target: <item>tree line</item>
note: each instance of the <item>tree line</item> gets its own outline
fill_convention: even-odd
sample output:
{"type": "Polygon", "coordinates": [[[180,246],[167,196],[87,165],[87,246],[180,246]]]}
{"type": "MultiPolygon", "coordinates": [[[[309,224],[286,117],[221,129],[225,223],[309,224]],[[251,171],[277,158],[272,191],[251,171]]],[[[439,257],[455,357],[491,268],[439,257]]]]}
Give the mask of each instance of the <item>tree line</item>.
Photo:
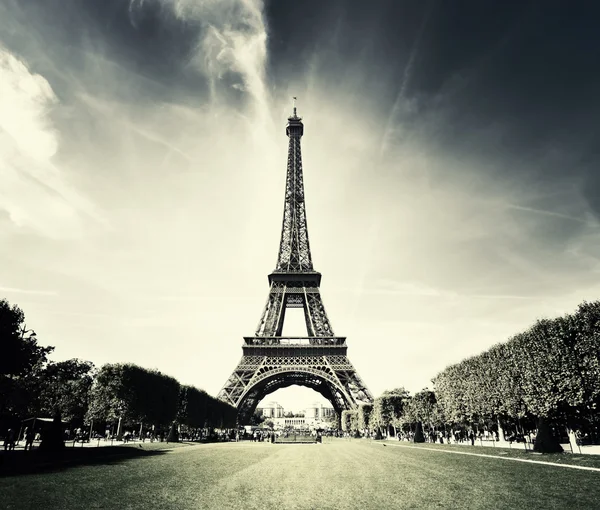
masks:
{"type": "Polygon", "coordinates": [[[138,426],[160,431],[176,430],[173,423],[189,429],[233,428],[236,424],[237,409],[192,386],[182,385],[173,377],[129,363],[105,364],[97,370],[91,362],[74,359],[58,362],[49,361],[48,356],[55,348],[39,346],[35,331],[26,329],[24,311],[2,299],[0,303],[0,339],[2,351],[0,358],[0,418],[3,429],[16,426],[21,420],[31,417],[59,417],[72,428],[83,427],[95,423],[97,431],[103,426],[117,425],[116,429],[122,431],[125,426],[138,426]]]}
{"type": "Polygon", "coordinates": [[[370,405],[342,413],[342,429],[353,434],[370,433],[377,435],[396,435],[400,433],[421,436],[423,428],[429,435],[447,435],[450,430],[490,431],[497,437],[510,435],[514,437],[536,431],[536,447],[542,451],[556,450],[558,436],[576,435],[592,442],[599,442],[600,408],[600,301],[580,304],[575,312],[557,318],[537,320],[531,327],[482,353],[447,367],[433,378],[433,390],[426,389],[412,396],[402,388],[385,392],[370,405]]]}

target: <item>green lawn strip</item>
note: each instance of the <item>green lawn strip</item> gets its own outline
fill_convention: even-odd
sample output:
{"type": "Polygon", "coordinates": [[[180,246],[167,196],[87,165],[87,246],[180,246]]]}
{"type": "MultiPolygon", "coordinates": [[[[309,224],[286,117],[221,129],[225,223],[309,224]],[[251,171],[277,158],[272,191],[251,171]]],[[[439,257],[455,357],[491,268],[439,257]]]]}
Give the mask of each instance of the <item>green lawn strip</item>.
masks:
{"type": "Polygon", "coordinates": [[[3,501],[11,501],[11,509],[48,507],[64,509],[131,508],[181,508],[179,500],[190,499],[189,494],[203,495],[220,480],[263,457],[269,450],[254,448],[230,449],[228,444],[211,444],[188,448],[180,448],[168,451],[163,455],[132,459],[128,458],[120,462],[72,467],[60,471],[0,479],[0,493],[3,501]]]}
{"type": "Polygon", "coordinates": [[[404,441],[384,441],[381,443],[387,443],[405,446],[416,446],[425,448],[438,449],[450,451],[474,453],[503,457],[523,459],[545,462],[551,462],[560,464],[600,468],[600,456],[596,455],[589,455],[565,453],[551,454],[539,454],[521,449],[523,445],[515,446],[512,448],[488,447],[474,446],[421,443],[416,444],[404,441]]]}
{"type": "Polygon", "coordinates": [[[453,508],[546,508],[550,509],[573,508],[598,508],[598,501],[600,497],[600,473],[518,462],[512,462],[494,458],[447,454],[432,451],[429,455],[425,449],[383,447],[382,443],[373,441],[369,444],[372,449],[385,451],[386,455],[396,456],[400,459],[408,456],[415,459],[415,464],[435,482],[440,500],[445,502],[443,508],[452,508],[452,501],[458,503],[453,508]]]}
{"type": "Polygon", "coordinates": [[[382,442],[340,440],[312,445],[272,445],[265,443],[226,443],[174,449],[160,455],[129,459],[117,463],[75,467],[56,472],[0,479],[0,499],[3,508],[118,509],[262,509],[272,507],[302,509],[409,509],[448,508],[491,509],[496,508],[559,509],[564,508],[595,509],[600,498],[600,474],[541,465],[502,461],[498,459],[445,454],[420,449],[384,447],[382,442]]]}

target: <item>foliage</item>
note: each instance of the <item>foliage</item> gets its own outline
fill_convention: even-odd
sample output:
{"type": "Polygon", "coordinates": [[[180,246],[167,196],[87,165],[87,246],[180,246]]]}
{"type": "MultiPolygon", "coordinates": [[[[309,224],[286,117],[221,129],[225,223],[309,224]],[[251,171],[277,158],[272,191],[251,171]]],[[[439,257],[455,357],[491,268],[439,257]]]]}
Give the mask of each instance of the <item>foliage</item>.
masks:
{"type": "Polygon", "coordinates": [[[47,355],[55,348],[38,346],[35,332],[27,329],[24,323],[25,317],[23,311],[16,305],[11,306],[6,299],[0,299],[0,344],[2,351],[0,358],[0,416],[18,416],[22,417],[30,413],[30,409],[34,406],[39,374],[47,361],[47,355]]]}
{"type": "Polygon", "coordinates": [[[371,417],[371,429],[379,428],[388,429],[390,425],[395,427],[402,426],[406,408],[410,401],[410,396],[407,390],[402,387],[390,391],[386,391],[374,401],[373,410],[371,417]]]}
{"type": "Polygon", "coordinates": [[[325,420],[325,422],[327,426],[330,430],[339,430],[340,426],[340,421],[339,417],[337,413],[334,413],[325,420]]]}
{"type": "Polygon", "coordinates": [[[460,424],[479,424],[499,421],[515,423],[522,420],[530,421],[537,417],[572,427],[588,427],[597,414],[600,397],[600,302],[583,302],[574,313],[552,319],[542,319],[537,321],[528,329],[512,337],[508,342],[494,346],[485,352],[448,367],[434,378],[435,390],[439,405],[448,422],[460,424]]]}
{"type": "Polygon", "coordinates": [[[373,404],[360,404],[357,410],[357,429],[363,431],[364,431],[370,428],[369,419],[373,409],[373,404]]]}
{"type": "Polygon", "coordinates": [[[342,411],[341,420],[342,431],[350,433],[358,431],[358,414],[357,410],[352,409],[350,410],[346,410],[342,411]]]}
{"type": "Polygon", "coordinates": [[[232,428],[236,426],[237,416],[237,409],[234,407],[218,399],[209,396],[208,401],[208,412],[207,425],[208,427],[223,428],[232,428]]]}
{"type": "Polygon", "coordinates": [[[106,364],[100,368],[97,374],[90,393],[90,403],[87,414],[89,419],[112,421],[116,421],[126,413],[126,389],[123,383],[123,378],[124,366],[116,364],[106,364]]]}
{"type": "Polygon", "coordinates": [[[178,409],[180,393],[180,385],[174,378],[165,375],[155,370],[148,370],[132,364],[109,364],[102,366],[92,387],[90,408],[88,413],[90,418],[101,419],[112,421],[123,419],[127,422],[137,423],[142,422],[157,425],[168,425],[175,419],[178,409]]]}
{"type": "Polygon", "coordinates": [[[47,355],[53,351],[54,347],[42,347],[38,345],[35,332],[26,329],[24,322],[25,318],[23,311],[16,305],[11,306],[6,299],[0,299],[0,344],[2,348],[2,355],[0,359],[0,376],[16,377],[25,375],[46,362],[47,355]]]}
{"type": "Polygon", "coordinates": [[[431,428],[443,425],[444,421],[434,392],[428,389],[424,389],[414,395],[407,406],[406,413],[409,420],[413,423],[425,423],[431,428]]]}
{"type": "Polygon", "coordinates": [[[64,421],[74,422],[82,426],[88,406],[90,390],[93,382],[92,374],[93,366],[92,362],[75,359],[65,361],[49,363],[42,371],[39,378],[39,389],[36,414],[43,416],[54,416],[58,411],[64,421]]]}
{"type": "Polygon", "coordinates": [[[252,425],[256,426],[261,424],[265,419],[261,411],[257,410],[256,409],[250,419],[250,425],[252,425]]]}
{"type": "Polygon", "coordinates": [[[207,411],[208,401],[210,397],[207,393],[192,386],[182,386],[181,391],[182,399],[178,418],[180,422],[192,428],[200,428],[205,427],[208,415],[207,411]]]}

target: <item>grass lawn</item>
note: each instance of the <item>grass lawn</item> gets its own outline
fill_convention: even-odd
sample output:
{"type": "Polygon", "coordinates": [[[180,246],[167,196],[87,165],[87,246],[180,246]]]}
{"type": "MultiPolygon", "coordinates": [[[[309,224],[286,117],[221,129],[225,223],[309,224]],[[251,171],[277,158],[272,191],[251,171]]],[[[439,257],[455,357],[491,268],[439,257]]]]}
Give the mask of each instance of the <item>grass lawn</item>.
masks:
{"type": "MultiPolygon", "coordinates": [[[[97,460],[95,464],[66,467],[58,471],[0,478],[0,508],[107,509],[253,509],[276,508],[311,509],[426,509],[430,508],[507,509],[596,509],[600,507],[600,473],[545,465],[529,464],[501,459],[464,456],[412,448],[384,447],[382,443],[359,440],[331,440],[322,444],[303,445],[256,443],[226,443],[189,446],[133,458],[97,460]]],[[[487,449],[477,448],[477,453],[487,453],[487,449]]]]}
{"type": "Polygon", "coordinates": [[[513,449],[505,448],[481,447],[477,446],[448,444],[441,445],[437,443],[432,444],[428,443],[414,444],[402,441],[385,441],[393,445],[408,446],[438,450],[444,450],[462,453],[471,453],[529,460],[539,462],[546,462],[557,463],[563,465],[586,466],[600,469],[600,455],[590,455],[565,453],[561,454],[546,454],[542,455],[529,451],[525,451],[522,445],[513,445],[513,449]]]}

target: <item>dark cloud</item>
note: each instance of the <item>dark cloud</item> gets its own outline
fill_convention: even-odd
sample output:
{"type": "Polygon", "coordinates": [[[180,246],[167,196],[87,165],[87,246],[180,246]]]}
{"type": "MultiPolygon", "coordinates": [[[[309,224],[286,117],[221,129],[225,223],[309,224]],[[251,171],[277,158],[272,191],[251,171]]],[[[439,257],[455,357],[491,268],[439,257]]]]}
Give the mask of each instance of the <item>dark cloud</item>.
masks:
{"type": "MultiPolygon", "coordinates": [[[[454,2],[405,1],[269,3],[268,16],[270,23],[270,73],[277,84],[292,79],[302,83],[311,72],[334,93],[358,96],[379,119],[390,115],[389,127],[394,131],[390,146],[397,148],[416,139],[426,140],[430,150],[439,148],[450,154],[468,155],[475,160],[503,162],[495,167],[497,179],[522,178],[525,184],[543,186],[553,179],[558,186],[566,181],[585,183],[585,196],[595,210],[600,209],[600,188],[596,174],[600,131],[596,126],[600,105],[597,92],[600,88],[600,34],[597,28],[600,6],[597,2],[525,1],[518,2],[465,0],[454,2]],[[394,104],[402,90],[402,97],[394,110],[394,104]]],[[[387,124],[378,126],[384,132],[387,124]]]]}
{"type": "MultiPolygon", "coordinates": [[[[105,66],[109,73],[121,79],[124,85],[117,93],[124,99],[132,101],[145,98],[152,100],[159,96],[166,99],[194,94],[198,98],[207,92],[206,80],[190,63],[201,35],[200,24],[175,17],[174,10],[157,0],[136,1],[132,4],[124,0],[46,0],[42,2],[9,1],[5,8],[5,16],[12,21],[9,25],[3,23],[0,38],[11,50],[20,55],[37,71],[48,77],[56,86],[58,94],[67,94],[74,81],[83,85],[88,92],[102,95],[107,81],[114,76],[94,76],[94,66],[105,66]],[[130,86],[132,76],[137,78],[134,86],[130,86]]],[[[108,93],[114,96],[116,90],[112,88],[108,93]]]]}

